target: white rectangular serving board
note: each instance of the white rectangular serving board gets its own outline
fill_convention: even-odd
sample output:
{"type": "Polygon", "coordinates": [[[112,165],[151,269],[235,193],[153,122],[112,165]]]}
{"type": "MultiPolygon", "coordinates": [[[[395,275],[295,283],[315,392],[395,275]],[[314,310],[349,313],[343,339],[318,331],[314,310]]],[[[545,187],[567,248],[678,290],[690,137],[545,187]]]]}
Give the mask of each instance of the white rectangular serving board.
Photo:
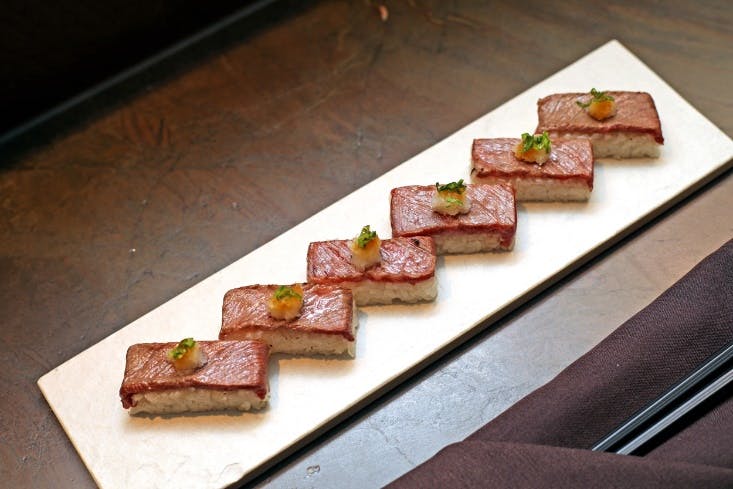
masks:
{"type": "Polygon", "coordinates": [[[44,375],[37,383],[98,485],[104,488],[136,487],[221,488],[248,476],[359,403],[391,386],[401,375],[470,334],[486,319],[529,298],[537,290],[649,218],[731,164],[733,142],[617,41],[610,42],[327,208],[44,375]],[[588,203],[519,205],[516,247],[511,253],[449,256],[438,261],[439,294],[434,304],[361,307],[355,360],[274,357],[271,361],[271,407],[259,413],[194,415],[175,417],[130,417],[121,406],[118,395],[128,346],[137,342],[176,341],[186,336],[215,340],[220,329],[222,296],[228,289],[247,284],[304,282],[306,249],[310,241],[352,237],[367,222],[383,237],[389,237],[389,192],[393,187],[468,179],[471,140],[478,137],[516,137],[537,127],[536,100],[553,92],[588,92],[590,88],[649,91],[655,99],[666,143],[658,160],[597,161],[593,194],[588,203]]]}

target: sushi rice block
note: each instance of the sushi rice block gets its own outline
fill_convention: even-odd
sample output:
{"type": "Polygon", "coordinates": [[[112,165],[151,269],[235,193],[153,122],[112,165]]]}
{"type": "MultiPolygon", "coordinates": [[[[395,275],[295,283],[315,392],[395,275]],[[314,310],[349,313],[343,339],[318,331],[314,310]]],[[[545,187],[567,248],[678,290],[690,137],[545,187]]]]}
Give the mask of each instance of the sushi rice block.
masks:
{"type": "Polygon", "coordinates": [[[432,238],[421,236],[410,238],[396,238],[380,240],[378,250],[379,261],[366,268],[361,267],[362,258],[354,257],[353,240],[337,240],[314,242],[310,243],[307,255],[307,276],[310,283],[338,285],[352,290],[357,305],[390,304],[394,302],[404,302],[408,303],[434,300],[437,294],[437,286],[435,274],[436,262],[436,248],[432,238]]]}
{"type": "Polygon", "coordinates": [[[346,354],[353,357],[355,353],[356,330],[358,318],[352,292],[348,289],[334,285],[305,284],[290,287],[274,285],[251,285],[230,290],[223,296],[222,321],[219,340],[261,340],[269,345],[272,353],[283,353],[305,355],[337,355],[346,354]],[[288,292],[282,299],[290,303],[286,307],[298,306],[296,311],[289,311],[284,317],[277,297],[289,289],[300,296],[300,301],[288,292]]]}
{"type": "Polygon", "coordinates": [[[538,100],[538,115],[539,123],[535,132],[539,133],[546,131],[552,139],[563,137],[568,138],[585,138],[591,141],[595,158],[626,158],[659,157],[660,147],[664,142],[660,121],[654,101],[651,95],[645,92],[619,91],[600,92],[594,90],[590,93],[566,93],[550,95],[538,100]],[[605,118],[597,119],[588,111],[596,103],[609,101],[596,100],[603,97],[612,98],[614,105],[613,111],[601,115],[605,118]]]}
{"type": "Polygon", "coordinates": [[[515,189],[517,201],[584,201],[589,199],[593,187],[594,171],[594,158],[591,142],[587,139],[552,139],[547,160],[542,164],[535,164],[520,160],[515,153],[515,149],[521,140],[514,138],[495,138],[491,139],[475,139],[472,146],[471,157],[471,182],[488,184],[503,183],[511,184],[515,189]]]}
{"type": "Polygon", "coordinates": [[[228,410],[244,411],[264,408],[269,398],[268,370],[269,350],[267,344],[257,341],[200,341],[193,344],[199,352],[193,362],[177,366],[174,352],[181,347],[182,343],[140,343],[129,347],[126,356],[126,365],[122,384],[119,392],[123,406],[131,415],[141,413],[160,414],[228,410]]]}
{"type": "Polygon", "coordinates": [[[513,248],[517,222],[516,205],[514,191],[510,185],[502,184],[467,184],[465,191],[465,198],[471,201],[468,212],[451,215],[437,211],[432,205],[439,186],[423,186],[417,185],[394,188],[391,192],[391,209],[390,214],[393,237],[429,236],[434,238],[437,254],[466,253],[474,253],[488,251],[508,251],[513,248]]]}

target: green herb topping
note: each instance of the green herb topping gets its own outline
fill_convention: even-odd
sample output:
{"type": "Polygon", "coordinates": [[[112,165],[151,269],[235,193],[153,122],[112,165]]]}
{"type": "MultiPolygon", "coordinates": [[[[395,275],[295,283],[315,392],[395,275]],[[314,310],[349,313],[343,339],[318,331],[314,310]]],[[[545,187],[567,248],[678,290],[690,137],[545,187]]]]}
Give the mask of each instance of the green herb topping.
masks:
{"type": "Polygon", "coordinates": [[[302,299],[302,295],[295,291],[293,287],[289,286],[283,286],[279,286],[276,290],[274,294],[274,298],[279,301],[288,298],[293,298],[302,299]]]}
{"type": "Polygon", "coordinates": [[[584,108],[588,108],[591,104],[595,102],[595,103],[607,101],[614,101],[614,98],[605,92],[599,91],[592,87],[590,93],[592,97],[589,101],[585,103],[578,101],[575,102],[579,107],[584,108]]]}
{"type": "Polygon", "coordinates": [[[549,152],[551,148],[551,143],[547,132],[543,132],[543,135],[531,135],[527,133],[523,133],[521,137],[522,141],[522,152],[526,152],[533,149],[541,151],[545,150],[549,152]]]}
{"type": "Polygon", "coordinates": [[[436,181],[436,188],[438,192],[442,192],[446,191],[451,192],[462,194],[465,190],[467,186],[463,183],[463,179],[460,179],[459,181],[441,185],[436,181]]]}
{"type": "Polygon", "coordinates": [[[368,243],[373,239],[377,238],[377,231],[371,231],[369,225],[367,225],[362,228],[360,235],[356,239],[356,243],[359,248],[365,248],[368,243]]]}
{"type": "Polygon", "coordinates": [[[195,347],[196,341],[192,338],[185,338],[179,342],[177,346],[168,352],[168,358],[171,360],[177,360],[183,357],[187,352],[195,347]]]}

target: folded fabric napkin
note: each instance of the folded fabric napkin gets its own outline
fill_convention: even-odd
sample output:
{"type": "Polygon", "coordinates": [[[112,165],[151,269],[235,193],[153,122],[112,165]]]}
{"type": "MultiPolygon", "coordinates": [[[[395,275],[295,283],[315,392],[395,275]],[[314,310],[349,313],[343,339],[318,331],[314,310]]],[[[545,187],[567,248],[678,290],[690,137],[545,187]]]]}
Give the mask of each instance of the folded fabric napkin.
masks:
{"type": "Polygon", "coordinates": [[[563,487],[567,488],[608,487],[733,487],[733,397],[728,390],[714,406],[643,456],[629,456],[589,451],[591,447],[605,435],[660,395],[733,339],[733,243],[732,239],[705,259],[674,285],[547,384],[533,392],[463,441],[446,447],[431,459],[390,484],[389,488],[446,487],[563,487]]]}

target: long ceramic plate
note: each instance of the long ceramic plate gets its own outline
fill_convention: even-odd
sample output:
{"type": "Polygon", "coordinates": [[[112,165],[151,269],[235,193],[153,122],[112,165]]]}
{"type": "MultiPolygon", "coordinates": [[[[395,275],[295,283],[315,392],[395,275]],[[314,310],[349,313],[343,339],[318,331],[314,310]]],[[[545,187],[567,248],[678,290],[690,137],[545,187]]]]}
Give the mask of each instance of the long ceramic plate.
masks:
{"type": "Polygon", "coordinates": [[[133,487],[218,488],[250,476],[382,392],[431,359],[487,325],[508,309],[517,306],[546,286],[729,167],[733,153],[733,142],[619,43],[612,41],[310,218],[44,375],[37,383],[97,483],[104,488],[133,487]],[[288,283],[305,280],[305,254],[310,241],[352,237],[358,230],[353,223],[370,224],[384,237],[389,236],[389,192],[392,187],[467,179],[472,138],[515,136],[536,127],[536,100],[556,92],[587,91],[592,87],[650,92],[656,101],[666,142],[658,160],[597,161],[594,189],[589,203],[519,205],[516,247],[512,253],[449,256],[439,260],[437,302],[425,304],[360,308],[356,358],[352,360],[272,357],[271,407],[258,413],[196,415],[172,417],[131,417],[122,409],[118,395],[128,345],[139,342],[174,341],[190,335],[202,339],[216,339],[220,323],[222,297],[229,288],[256,283],[288,283]]]}

